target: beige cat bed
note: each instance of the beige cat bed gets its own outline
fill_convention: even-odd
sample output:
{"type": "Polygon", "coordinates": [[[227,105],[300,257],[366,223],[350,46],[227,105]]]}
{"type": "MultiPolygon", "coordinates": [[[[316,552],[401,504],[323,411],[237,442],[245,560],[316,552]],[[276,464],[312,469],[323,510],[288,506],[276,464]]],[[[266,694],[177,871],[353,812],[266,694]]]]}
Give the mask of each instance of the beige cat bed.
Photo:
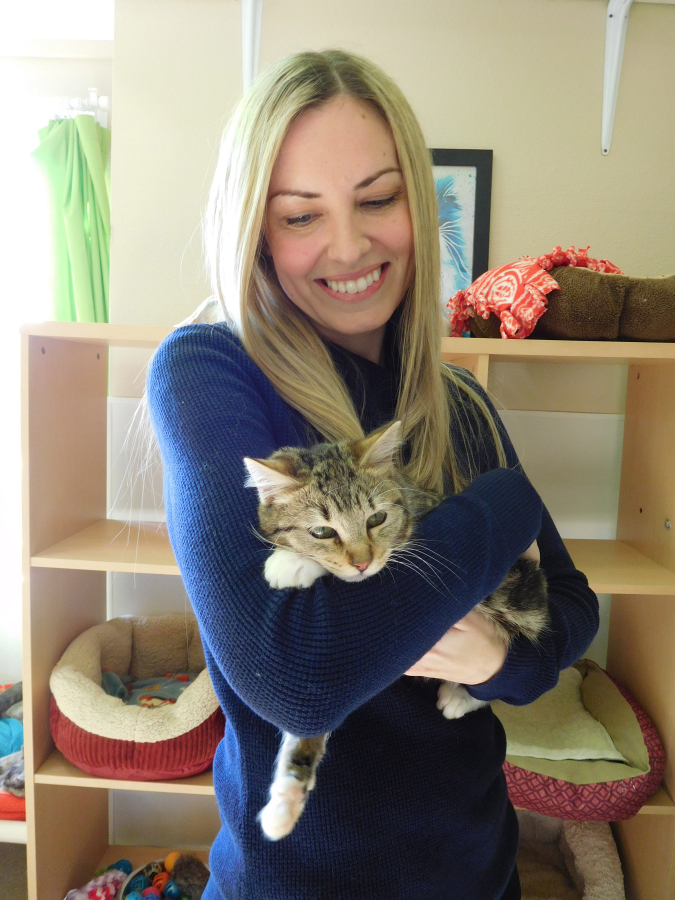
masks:
{"type": "Polygon", "coordinates": [[[519,809],[518,814],[521,829],[518,865],[523,900],[625,900],[624,881],[618,854],[609,824],[602,822],[584,822],[566,821],[519,809]]]}
{"type": "Polygon", "coordinates": [[[71,643],[54,669],[50,681],[51,694],[50,725],[56,746],[70,762],[89,774],[115,779],[150,780],[178,778],[196,774],[210,767],[216,748],[224,733],[224,720],[206,668],[202,645],[194,616],[173,615],[147,618],[121,617],[88,629],[71,643]],[[155,708],[127,705],[124,700],[106,693],[102,687],[102,673],[106,669],[119,675],[128,675],[140,680],[182,671],[199,673],[175,702],[155,708]]]}

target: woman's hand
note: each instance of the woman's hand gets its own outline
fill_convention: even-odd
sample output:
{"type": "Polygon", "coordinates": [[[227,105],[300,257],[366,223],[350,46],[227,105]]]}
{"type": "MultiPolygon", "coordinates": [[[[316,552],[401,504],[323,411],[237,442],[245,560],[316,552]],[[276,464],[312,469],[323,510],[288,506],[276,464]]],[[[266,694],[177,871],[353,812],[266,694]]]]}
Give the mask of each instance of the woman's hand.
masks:
{"type": "Polygon", "coordinates": [[[459,621],[412,667],[405,674],[413,676],[425,676],[469,685],[482,683],[490,679],[501,670],[507,656],[507,646],[495,630],[494,625],[476,610],[471,611],[459,621]]]}

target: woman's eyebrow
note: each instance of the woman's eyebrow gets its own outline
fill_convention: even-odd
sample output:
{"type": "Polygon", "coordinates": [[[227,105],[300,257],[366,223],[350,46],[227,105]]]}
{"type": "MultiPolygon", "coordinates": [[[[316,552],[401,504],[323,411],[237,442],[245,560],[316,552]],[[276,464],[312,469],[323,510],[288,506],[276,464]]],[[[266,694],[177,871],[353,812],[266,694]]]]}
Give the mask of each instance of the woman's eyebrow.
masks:
{"type": "MultiPolygon", "coordinates": [[[[268,198],[268,202],[279,196],[294,196],[306,199],[318,199],[321,195],[317,193],[297,190],[279,190],[268,198]]],[[[400,174],[401,170],[397,167],[389,167],[381,170],[365,179],[353,187],[355,191],[367,187],[385,174],[395,172],[400,174]]]]}

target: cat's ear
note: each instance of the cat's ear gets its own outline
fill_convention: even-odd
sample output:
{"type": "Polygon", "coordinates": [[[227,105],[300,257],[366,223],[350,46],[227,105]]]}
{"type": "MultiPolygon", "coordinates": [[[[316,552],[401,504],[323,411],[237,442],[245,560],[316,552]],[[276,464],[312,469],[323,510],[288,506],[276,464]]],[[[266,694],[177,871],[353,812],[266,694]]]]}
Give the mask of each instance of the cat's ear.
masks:
{"type": "Polygon", "coordinates": [[[300,486],[299,480],[288,472],[288,468],[282,460],[268,460],[244,458],[244,463],[248,471],[249,475],[245,482],[245,487],[256,487],[260,501],[264,505],[268,505],[273,502],[285,502],[289,493],[300,486]]]}
{"type": "Polygon", "coordinates": [[[398,421],[392,424],[381,434],[376,433],[365,438],[356,444],[355,451],[362,468],[379,468],[385,466],[389,466],[393,464],[394,455],[402,443],[402,423],[398,421]]]}

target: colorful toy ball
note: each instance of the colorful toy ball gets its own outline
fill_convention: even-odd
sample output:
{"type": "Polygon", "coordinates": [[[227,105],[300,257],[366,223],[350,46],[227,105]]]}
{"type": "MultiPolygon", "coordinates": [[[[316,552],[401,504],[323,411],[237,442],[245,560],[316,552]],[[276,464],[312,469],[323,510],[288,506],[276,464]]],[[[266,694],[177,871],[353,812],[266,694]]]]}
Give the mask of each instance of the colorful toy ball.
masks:
{"type": "Polygon", "coordinates": [[[142,892],[142,897],[145,898],[154,898],[152,897],[161,898],[162,895],[161,892],[157,887],[151,886],[142,892]]]}
{"type": "Polygon", "coordinates": [[[125,875],[129,876],[133,870],[132,864],[129,860],[125,859],[121,859],[114,864],[109,867],[109,870],[116,870],[121,871],[125,873],[125,875]]]}
{"type": "Polygon", "coordinates": [[[170,879],[170,876],[168,872],[164,871],[156,875],[153,879],[152,883],[154,887],[159,889],[161,893],[170,879]]]}
{"type": "Polygon", "coordinates": [[[176,861],[180,855],[180,853],[175,851],[168,854],[164,861],[164,866],[167,872],[171,873],[176,861]]]}
{"type": "Polygon", "coordinates": [[[125,900],[143,900],[142,895],[139,891],[134,891],[126,895],[125,900]]]}
{"type": "Polygon", "coordinates": [[[170,900],[181,900],[183,893],[175,881],[171,880],[165,885],[164,891],[164,897],[170,900]]]}
{"type": "Polygon", "coordinates": [[[143,875],[139,873],[129,884],[129,889],[130,893],[135,891],[142,895],[142,892],[149,886],[147,878],[143,875]]]}

